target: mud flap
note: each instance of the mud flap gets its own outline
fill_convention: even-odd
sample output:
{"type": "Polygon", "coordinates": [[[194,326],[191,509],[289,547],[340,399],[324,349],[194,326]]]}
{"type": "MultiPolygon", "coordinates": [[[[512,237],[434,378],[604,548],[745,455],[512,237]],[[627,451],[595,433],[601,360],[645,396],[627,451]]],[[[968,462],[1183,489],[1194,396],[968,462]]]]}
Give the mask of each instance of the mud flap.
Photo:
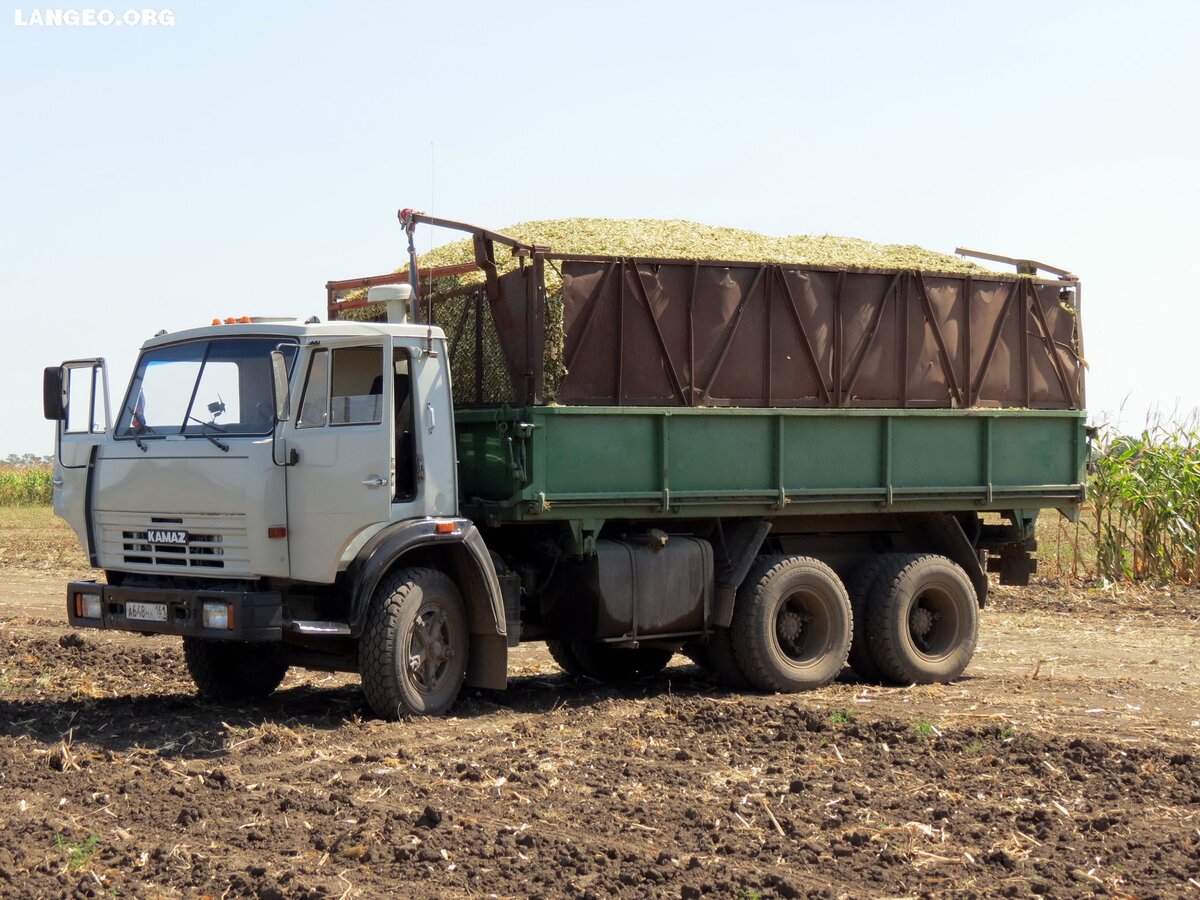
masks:
{"type": "Polygon", "coordinates": [[[499,690],[505,689],[507,685],[507,640],[505,635],[471,633],[469,657],[465,680],[466,685],[472,687],[499,690]]]}
{"type": "Polygon", "coordinates": [[[711,538],[714,554],[715,584],[713,609],[707,627],[729,628],[732,618],[737,589],[745,578],[773,525],[767,519],[747,519],[718,525],[718,532],[711,538]]]}

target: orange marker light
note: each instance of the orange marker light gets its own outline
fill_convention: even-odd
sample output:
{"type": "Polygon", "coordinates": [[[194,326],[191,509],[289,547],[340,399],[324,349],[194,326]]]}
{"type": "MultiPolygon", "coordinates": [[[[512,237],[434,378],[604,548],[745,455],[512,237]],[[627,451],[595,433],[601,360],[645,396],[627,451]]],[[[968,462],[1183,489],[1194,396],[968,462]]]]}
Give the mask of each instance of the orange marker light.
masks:
{"type": "Polygon", "coordinates": [[[211,324],[215,326],[218,325],[222,324],[222,323],[220,318],[214,318],[211,324]]]}
{"type": "Polygon", "coordinates": [[[268,539],[276,539],[285,538],[287,535],[287,530],[285,526],[275,526],[267,528],[268,539]]]}
{"type": "Polygon", "coordinates": [[[435,528],[437,534],[446,534],[453,533],[456,529],[455,523],[451,522],[437,522],[435,528]]]}
{"type": "Polygon", "coordinates": [[[224,321],[225,324],[234,324],[236,323],[236,319],[232,317],[227,317],[224,321]]]}
{"type": "Polygon", "coordinates": [[[252,323],[252,319],[250,316],[244,315],[238,321],[244,324],[248,324],[252,323]]]}

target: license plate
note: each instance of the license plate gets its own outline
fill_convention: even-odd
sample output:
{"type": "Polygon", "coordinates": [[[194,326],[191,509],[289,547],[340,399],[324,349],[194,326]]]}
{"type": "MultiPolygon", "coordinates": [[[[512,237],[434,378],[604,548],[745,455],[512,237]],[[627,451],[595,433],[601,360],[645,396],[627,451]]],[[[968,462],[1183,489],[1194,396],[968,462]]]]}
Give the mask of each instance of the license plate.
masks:
{"type": "Polygon", "coordinates": [[[128,602],[125,606],[125,615],[127,619],[163,622],[167,621],[167,605],[162,603],[128,602]]]}

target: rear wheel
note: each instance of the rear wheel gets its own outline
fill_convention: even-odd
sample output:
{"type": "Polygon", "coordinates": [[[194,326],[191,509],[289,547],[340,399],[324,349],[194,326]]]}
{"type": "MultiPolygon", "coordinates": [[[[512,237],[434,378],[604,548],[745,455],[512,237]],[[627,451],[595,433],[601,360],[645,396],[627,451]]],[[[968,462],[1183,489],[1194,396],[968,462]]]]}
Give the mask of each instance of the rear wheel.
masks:
{"type": "Polygon", "coordinates": [[[963,569],[943,555],[914,555],[887,581],[879,580],[867,614],[867,638],[872,658],[885,678],[901,684],[946,682],[958,677],[970,662],[976,644],[978,611],[974,588],[963,569]]]}
{"type": "Polygon", "coordinates": [[[395,719],[405,715],[439,715],[448,711],[461,690],[468,657],[469,636],[463,599],[455,583],[441,571],[425,568],[404,568],[392,573],[377,587],[359,649],[362,686],[371,708],[384,719],[395,719]]]}
{"type": "Polygon", "coordinates": [[[880,573],[884,555],[875,555],[859,565],[845,582],[845,587],[851,604],[853,616],[853,634],[851,646],[848,656],[848,663],[860,680],[870,682],[880,681],[883,677],[869,655],[865,635],[866,609],[869,602],[869,592],[880,573]]]}
{"type": "Polygon", "coordinates": [[[288,667],[284,659],[282,645],[254,644],[183,637],[183,649],[187,669],[201,696],[211,700],[226,702],[248,699],[261,699],[267,697],[279,686],[286,674],[288,667]]]}
{"type": "Polygon", "coordinates": [[[732,626],[732,645],[739,667],[751,684],[763,690],[793,692],[823,686],[835,678],[846,662],[852,638],[852,610],[844,586],[830,567],[811,557],[762,557],[739,590],[732,626]]]}
{"type": "Polygon", "coordinates": [[[882,584],[890,584],[894,577],[912,558],[912,554],[894,553],[880,553],[871,557],[857,567],[845,583],[853,614],[853,638],[847,662],[861,681],[881,683],[885,677],[873,659],[867,635],[868,611],[882,584]]]}

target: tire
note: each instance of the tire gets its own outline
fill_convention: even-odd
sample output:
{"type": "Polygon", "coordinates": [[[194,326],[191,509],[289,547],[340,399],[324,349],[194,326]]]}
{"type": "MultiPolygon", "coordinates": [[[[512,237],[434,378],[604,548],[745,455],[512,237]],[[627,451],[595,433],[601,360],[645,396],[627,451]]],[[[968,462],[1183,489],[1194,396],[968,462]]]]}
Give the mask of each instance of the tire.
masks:
{"type": "Polygon", "coordinates": [[[835,573],[823,563],[810,557],[765,556],[759,560],[739,589],[731,631],[733,650],[741,671],[753,686],[766,691],[795,692],[823,686],[835,679],[845,665],[852,640],[853,616],[847,592],[835,573]]]}
{"type": "Polygon", "coordinates": [[[880,581],[868,610],[867,637],[872,658],[886,679],[900,684],[949,682],[959,676],[970,662],[977,641],[978,610],[974,588],[963,569],[944,556],[922,554],[910,556],[889,582],[880,581]]]}
{"type": "Polygon", "coordinates": [[[183,646],[185,661],[189,673],[201,696],[210,700],[221,702],[266,698],[279,686],[286,674],[288,667],[284,659],[282,646],[277,644],[255,644],[184,637],[183,646]]]}
{"type": "Polygon", "coordinates": [[[911,558],[910,554],[890,553],[880,553],[869,558],[857,567],[845,583],[853,614],[853,637],[847,662],[861,681],[875,683],[882,682],[885,678],[872,657],[866,633],[869,610],[881,579],[886,579],[889,583],[911,558]]]}
{"type": "Polygon", "coordinates": [[[382,718],[392,720],[408,715],[442,715],[452,706],[462,687],[468,658],[469,638],[464,601],[455,583],[443,572],[428,568],[402,568],[388,575],[375,591],[359,648],[359,665],[363,691],[373,711],[382,718]]]}
{"type": "Polygon", "coordinates": [[[569,675],[581,677],[586,674],[583,667],[573,650],[572,642],[560,640],[546,640],[546,646],[555,663],[569,675]]]}
{"type": "Polygon", "coordinates": [[[652,647],[632,648],[621,648],[602,643],[573,641],[569,643],[571,651],[581,667],[583,674],[602,682],[633,681],[651,677],[659,673],[669,662],[674,655],[672,651],[652,647]]]}

